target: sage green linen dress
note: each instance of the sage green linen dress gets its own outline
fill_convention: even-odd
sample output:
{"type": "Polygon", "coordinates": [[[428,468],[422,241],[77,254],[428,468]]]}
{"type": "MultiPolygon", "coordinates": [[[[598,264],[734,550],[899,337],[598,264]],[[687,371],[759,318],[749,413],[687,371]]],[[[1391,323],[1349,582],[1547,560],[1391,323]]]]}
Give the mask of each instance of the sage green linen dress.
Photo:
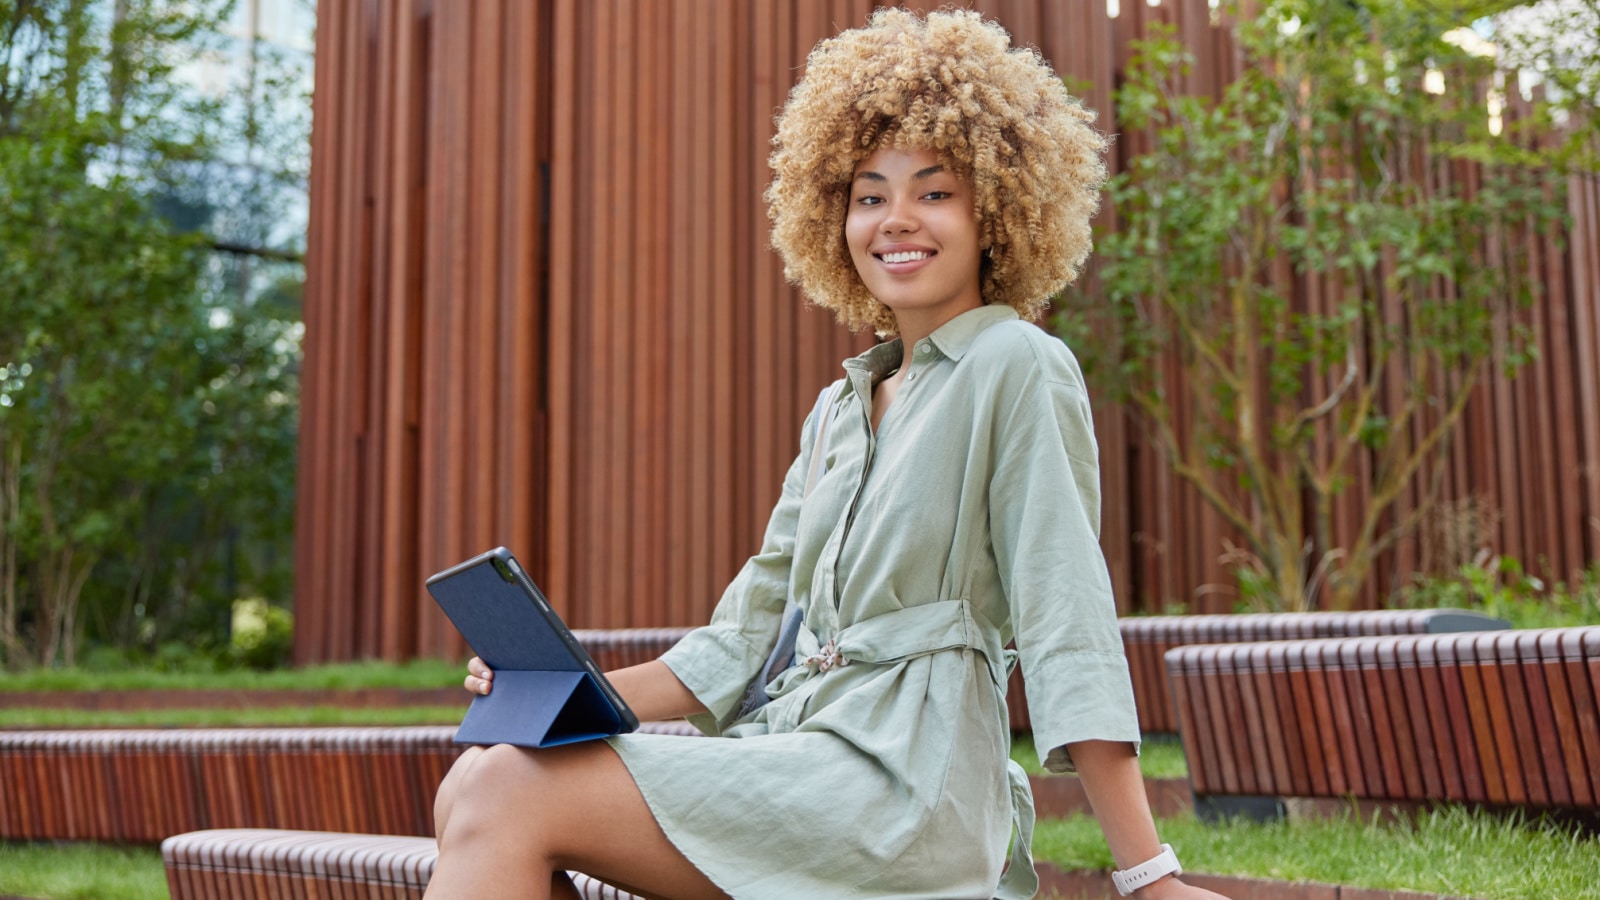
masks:
{"type": "Polygon", "coordinates": [[[662,658],[710,711],[690,721],[713,738],[629,734],[611,739],[665,833],[686,857],[736,900],[815,898],[1019,898],[1038,889],[1029,852],[1033,814],[1026,778],[1008,762],[1009,732],[1003,691],[1014,653],[1000,649],[1015,635],[1039,754],[1053,771],[1071,771],[1064,744],[1086,738],[1139,742],[1132,690],[1100,546],[1097,451],[1081,371],[1065,345],[1001,305],[964,312],[916,345],[908,363],[897,340],[845,362],[846,375],[828,396],[837,406],[821,449],[810,418],[761,546],[725,591],[708,626],[695,630],[662,658]],[[742,693],[769,653],[790,592],[806,611],[795,664],[771,685],[769,705],[735,720],[742,693]],[[874,384],[904,364],[911,369],[875,434],[869,423],[874,384]],[[803,499],[807,469],[815,452],[825,453],[826,471],[803,499]],[[1019,833],[1003,882],[1013,824],[1019,833]],[[829,640],[840,664],[823,666],[829,640]]]}

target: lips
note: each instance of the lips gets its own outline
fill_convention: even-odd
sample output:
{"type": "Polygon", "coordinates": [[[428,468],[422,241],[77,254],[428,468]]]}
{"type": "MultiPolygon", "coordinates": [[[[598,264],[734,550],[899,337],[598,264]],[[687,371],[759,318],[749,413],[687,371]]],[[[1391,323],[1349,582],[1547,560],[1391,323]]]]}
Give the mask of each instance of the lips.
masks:
{"type": "Polygon", "coordinates": [[[899,252],[885,253],[878,256],[886,263],[902,263],[918,261],[927,258],[933,254],[926,251],[897,251],[899,252]]]}
{"type": "Polygon", "coordinates": [[[916,270],[936,255],[936,251],[921,247],[907,246],[890,246],[875,251],[871,254],[881,262],[893,274],[905,274],[916,270]]]}

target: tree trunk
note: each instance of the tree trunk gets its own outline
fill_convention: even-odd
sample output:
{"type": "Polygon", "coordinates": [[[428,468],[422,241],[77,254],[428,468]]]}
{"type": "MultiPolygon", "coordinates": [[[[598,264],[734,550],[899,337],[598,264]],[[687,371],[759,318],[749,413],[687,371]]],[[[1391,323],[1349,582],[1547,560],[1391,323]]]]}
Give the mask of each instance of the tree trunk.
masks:
{"type": "Polygon", "coordinates": [[[18,634],[18,612],[17,527],[20,504],[20,445],[0,445],[0,650],[5,668],[12,668],[21,664],[25,653],[18,634]]]}
{"type": "Polygon", "coordinates": [[[75,544],[68,542],[62,549],[47,551],[42,560],[41,599],[38,620],[39,664],[46,667],[53,666],[59,656],[68,666],[75,662],[75,644],[78,601],[94,563],[95,554],[81,552],[75,544]]]}

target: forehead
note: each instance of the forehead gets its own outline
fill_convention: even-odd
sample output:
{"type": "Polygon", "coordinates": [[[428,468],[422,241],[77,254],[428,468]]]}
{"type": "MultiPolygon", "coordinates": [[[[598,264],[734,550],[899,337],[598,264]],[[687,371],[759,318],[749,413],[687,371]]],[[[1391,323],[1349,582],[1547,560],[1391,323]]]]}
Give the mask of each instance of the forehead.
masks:
{"type": "Polygon", "coordinates": [[[947,171],[951,171],[945,159],[935,151],[929,148],[903,149],[890,146],[881,146],[855,166],[854,174],[858,175],[869,171],[885,175],[910,175],[932,167],[945,166],[947,171]]]}

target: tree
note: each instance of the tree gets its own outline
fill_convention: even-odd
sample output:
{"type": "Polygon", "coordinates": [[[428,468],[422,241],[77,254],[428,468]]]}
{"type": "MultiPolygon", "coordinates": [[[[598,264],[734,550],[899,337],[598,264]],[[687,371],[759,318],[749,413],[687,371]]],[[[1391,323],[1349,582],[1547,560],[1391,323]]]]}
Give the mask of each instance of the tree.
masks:
{"type": "Polygon", "coordinates": [[[1427,461],[1441,453],[1477,382],[1492,364],[1513,372],[1534,350],[1511,314],[1532,296],[1517,242],[1497,240],[1524,227],[1538,233],[1563,215],[1560,172],[1539,156],[1531,140],[1499,139],[1491,131],[1483,91],[1495,81],[1494,62],[1444,38],[1463,22],[1422,2],[1277,0],[1232,25],[1247,64],[1216,100],[1182,90],[1190,59],[1166,34],[1142,43],[1115,102],[1122,128],[1143,140],[1109,188],[1119,222],[1098,244],[1102,296],[1069,293],[1057,324],[1138,415],[1173,466],[1241,536],[1240,586],[1262,606],[1284,609],[1350,606],[1383,549],[1416,525],[1426,506],[1395,516],[1395,502],[1427,461]],[[1351,543],[1339,543],[1332,512],[1340,492],[1365,476],[1371,489],[1351,543]]]}
{"type": "MultiPolygon", "coordinates": [[[[0,641],[5,664],[72,662],[85,631],[126,644],[153,642],[197,623],[226,635],[228,607],[239,593],[271,590],[286,565],[275,558],[251,568],[251,556],[273,557],[290,532],[297,388],[299,278],[282,279],[260,302],[228,303],[217,286],[237,271],[209,251],[217,239],[201,231],[234,207],[189,203],[226,135],[222,100],[201,95],[176,70],[224,49],[219,29],[227,3],[154,0],[0,0],[0,641]]],[[[184,635],[194,644],[213,639],[204,633],[184,635]]]]}
{"type": "Polygon", "coordinates": [[[1586,171],[1600,171],[1600,118],[1593,112],[1600,107],[1600,0],[1542,0],[1517,4],[1493,17],[1493,36],[1504,69],[1517,75],[1508,88],[1537,87],[1545,93],[1535,116],[1524,126],[1547,136],[1553,129],[1562,139],[1550,152],[1565,167],[1586,171]]]}

